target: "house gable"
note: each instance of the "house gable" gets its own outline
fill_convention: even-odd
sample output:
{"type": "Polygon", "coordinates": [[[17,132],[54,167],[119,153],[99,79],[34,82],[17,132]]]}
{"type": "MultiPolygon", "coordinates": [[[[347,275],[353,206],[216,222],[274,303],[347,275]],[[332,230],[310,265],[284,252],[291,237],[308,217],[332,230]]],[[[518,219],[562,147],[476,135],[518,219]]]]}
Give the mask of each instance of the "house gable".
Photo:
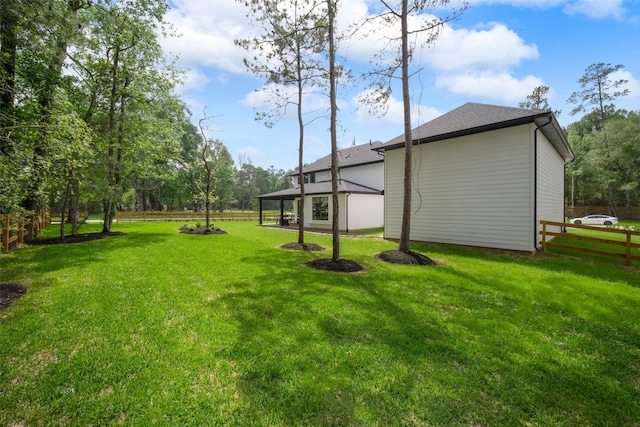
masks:
{"type": "MultiPolygon", "coordinates": [[[[567,161],[572,161],[574,157],[567,140],[561,128],[554,115],[550,111],[531,110],[519,108],[499,106],[475,103],[467,103],[443,115],[412,130],[413,145],[417,145],[469,135],[531,123],[536,125],[559,154],[567,161]]],[[[378,150],[390,150],[404,148],[404,135],[400,135],[381,146],[378,150]]]]}

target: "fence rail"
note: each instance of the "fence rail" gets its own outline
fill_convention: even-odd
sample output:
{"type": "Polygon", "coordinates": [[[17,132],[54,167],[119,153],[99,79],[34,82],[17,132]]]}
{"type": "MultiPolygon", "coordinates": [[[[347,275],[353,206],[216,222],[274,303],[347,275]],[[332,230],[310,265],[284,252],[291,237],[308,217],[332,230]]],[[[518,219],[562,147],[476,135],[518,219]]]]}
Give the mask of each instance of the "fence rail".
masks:
{"type": "Polygon", "coordinates": [[[11,247],[15,244],[21,244],[28,240],[34,239],[45,227],[51,223],[50,211],[42,209],[37,214],[27,215],[17,213],[0,215],[1,229],[1,247],[4,252],[8,252],[11,247]]]}
{"type": "MultiPolygon", "coordinates": [[[[114,222],[150,222],[165,221],[169,222],[174,221],[204,221],[206,218],[206,212],[202,211],[145,211],[141,212],[135,211],[121,211],[116,214],[114,222]]],[[[210,212],[210,221],[258,221],[261,215],[257,212],[223,211],[225,212],[210,212]]],[[[279,213],[263,213],[262,218],[263,221],[276,221],[280,217],[279,213]]]]}
{"type": "Polygon", "coordinates": [[[541,243],[543,252],[549,246],[576,250],[601,255],[622,258],[624,258],[627,266],[631,266],[631,260],[640,261],[640,256],[632,255],[632,249],[640,248],[640,243],[636,243],[632,242],[632,236],[640,236],[640,231],[636,231],[617,228],[604,228],[582,225],[577,225],[569,223],[546,221],[541,221],[542,229],[540,233],[542,236],[541,243]],[[547,241],[547,237],[560,237],[574,240],[590,242],[615,246],[624,247],[625,253],[616,252],[612,250],[608,250],[588,248],[575,245],[561,243],[557,243],[553,241],[547,241]],[[582,229],[615,235],[625,235],[624,240],[609,239],[578,235],[548,230],[547,226],[582,229]]]}

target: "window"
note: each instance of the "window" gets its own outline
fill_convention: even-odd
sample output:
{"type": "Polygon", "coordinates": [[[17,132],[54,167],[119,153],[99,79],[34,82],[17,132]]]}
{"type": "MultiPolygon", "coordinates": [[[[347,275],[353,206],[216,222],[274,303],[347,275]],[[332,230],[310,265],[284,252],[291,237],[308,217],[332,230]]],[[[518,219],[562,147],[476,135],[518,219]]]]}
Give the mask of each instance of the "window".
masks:
{"type": "Polygon", "coordinates": [[[315,172],[309,172],[311,173],[304,174],[304,183],[315,183],[315,172]]]}
{"type": "Polygon", "coordinates": [[[312,219],[317,220],[328,221],[329,217],[328,212],[329,214],[328,205],[328,196],[321,197],[312,197],[312,219]]]}

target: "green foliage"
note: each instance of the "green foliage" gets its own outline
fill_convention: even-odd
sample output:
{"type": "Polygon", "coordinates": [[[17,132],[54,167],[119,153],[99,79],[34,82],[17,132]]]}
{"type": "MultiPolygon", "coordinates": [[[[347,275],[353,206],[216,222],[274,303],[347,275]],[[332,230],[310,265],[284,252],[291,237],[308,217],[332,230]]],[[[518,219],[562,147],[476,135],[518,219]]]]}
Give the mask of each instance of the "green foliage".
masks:
{"type": "MultiPolygon", "coordinates": [[[[277,246],[290,241],[290,233],[257,227],[255,223],[224,222],[226,234],[201,239],[175,232],[175,223],[117,224],[124,235],[84,244],[35,246],[20,249],[0,257],[3,282],[24,284],[29,291],[0,315],[0,424],[147,425],[445,425],[449,426],[566,425],[633,425],[640,417],[638,385],[640,274],[637,268],[624,268],[609,258],[565,256],[552,252],[531,256],[487,250],[423,245],[411,247],[439,261],[439,266],[420,268],[382,263],[373,255],[395,247],[395,243],[373,238],[343,239],[343,255],[365,266],[364,272],[350,275],[315,270],[304,266],[308,260],[327,257],[325,253],[283,251],[277,246]]],[[[330,236],[307,235],[309,242],[328,247],[330,236]]],[[[82,232],[101,230],[88,223],[82,232]]]]}
{"type": "Polygon", "coordinates": [[[613,113],[616,109],[612,101],[621,96],[625,96],[629,94],[629,89],[618,89],[627,82],[625,79],[611,80],[611,75],[625,67],[621,64],[615,65],[607,64],[600,62],[586,67],[584,75],[578,81],[582,89],[571,94],[567,101],[568,102],[576,105],[570,114],[574,115],[580,112],[594,112],[598,114],[603,126],[609,113],[613,113]]]}
{"type": "Polygon", "coordinates": [[[606,131],[608,143],[606,147],[603,142],[605,130],[599,127],[593,119],[595,115],[586,115],[579,121],[568,127],[568,137],[576,158],[574,162],[567,166],[567,195],[573,194],[573,204],[583,205],[606,204],[613,206],[636,206],[640,204],[640,112],[617,111],[609,120],[606,131]]]}

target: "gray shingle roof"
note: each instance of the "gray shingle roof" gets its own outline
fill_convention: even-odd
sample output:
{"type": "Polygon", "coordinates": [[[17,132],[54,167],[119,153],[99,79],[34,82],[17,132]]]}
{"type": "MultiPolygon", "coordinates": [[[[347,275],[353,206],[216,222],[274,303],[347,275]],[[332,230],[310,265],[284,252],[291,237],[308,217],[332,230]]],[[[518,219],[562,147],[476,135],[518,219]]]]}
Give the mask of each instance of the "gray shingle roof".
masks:
{"type": "MultiPolygon", "coordinates": [[[[540,130],[565,160],[573,160],[573,155],[565,135],[552,112],[546,111],[517,108],[475,103],[467,103],[412,130],[413,144],[420,144],[498,129],[530,123],[534,123],[538,126],[544,125],[540,130]],[[550,119],[550,123],[545,125],[550,119]]],[[[404,147],[404,133],[386,143],[379,149],[384,150],[390,150],[404,147]]]]}
{"type": "MultiPolygon", "coordinates": [[[[338,182],[338,193],[380,194],[382,194],[381,190],[368,187],[347,180],[341,179],[338,182]]],[[[278,199],[290,200],[300,196],[300,188],[298,187],[256,196],[261,199],[278,199]]],[[[305,184],[305,195],[324,194],[328,194],[332,192],[331,187],[331,181],[323,181],[321,182],[305,184]]]]}
{"type": "MultiPolygon", "coordinates": [[[[338,150],[338,158],[339,168],[344,168],[379,162],[383,162],[384,158],[374,149],[381,147],[383,144],[379,141],[369,143],[351,146],[338,150]]],[[[303,172],[305,173],[329,170],[331,166],[331,155],[329,154],[303,167],[303,172]]],[[[298,175],[297,171],[291,175],[298,175]]]]}

